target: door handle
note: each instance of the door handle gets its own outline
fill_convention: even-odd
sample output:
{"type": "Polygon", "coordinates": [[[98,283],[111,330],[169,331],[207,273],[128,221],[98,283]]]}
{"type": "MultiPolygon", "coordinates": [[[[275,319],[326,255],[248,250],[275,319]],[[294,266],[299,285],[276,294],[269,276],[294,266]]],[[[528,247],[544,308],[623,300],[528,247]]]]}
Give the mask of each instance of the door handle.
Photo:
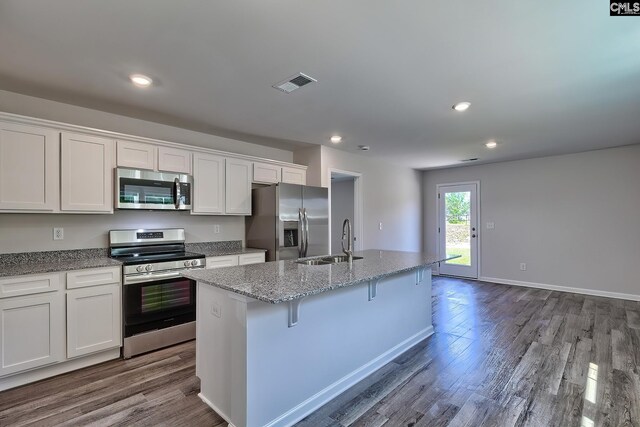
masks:
{"type": "Polygon", "coordinates": [[[298,237],[299,243],[298,248],[299,252],[299,256],[300,258],[304,256],[304,247],[305,235],[303,218],[302,213],[302,208],[299,208],[298,222],[299,238],[298,237]]]}
{"type": "Polygon", "coordinates": [[[307,256],[309,240],[309,227],[308,218],[306,210],[306,208],[303,208],[303,222],[305,231],[304,232],[305,236],[304,247],[304,257],[306,257],[307,256]]]}
{"type": "Polygon", "coordinates": [[[179,209],[180,203],[180,182],[178,178],[174,178],[174,203],[175,209],[179,209]]]}

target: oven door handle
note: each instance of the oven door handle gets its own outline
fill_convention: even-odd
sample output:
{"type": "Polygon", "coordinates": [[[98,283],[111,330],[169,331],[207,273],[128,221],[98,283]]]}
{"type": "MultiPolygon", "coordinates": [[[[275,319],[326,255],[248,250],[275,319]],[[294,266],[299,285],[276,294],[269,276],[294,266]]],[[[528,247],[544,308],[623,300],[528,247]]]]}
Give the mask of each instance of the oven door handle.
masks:
{"type": "Polygon", "coordinates": [[[124,277],[124,285],[136,284],[140,283],[149,282],[153,282],[172,278],[176,278],[181,276],[181,272],[168,272],[170,273],[150,274],[138,275],[134,276],[124,277]]]}

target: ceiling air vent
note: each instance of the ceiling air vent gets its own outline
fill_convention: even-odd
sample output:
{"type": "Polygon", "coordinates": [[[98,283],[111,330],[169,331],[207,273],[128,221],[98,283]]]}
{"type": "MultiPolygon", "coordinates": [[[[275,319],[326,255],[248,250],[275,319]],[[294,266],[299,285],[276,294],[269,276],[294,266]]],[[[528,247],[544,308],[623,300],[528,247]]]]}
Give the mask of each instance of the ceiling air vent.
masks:
{"type": "Polygon", "coordinates": [[[479,160],[478,158],[468,158],[470,159],[464,159],[460,161],[462,162],[473,162],[479,160]]]}
{"type": "Polygon", "coordinates": [[[272,86],[273,87],[286,93],[290,93],[295,90],[301,87],[313,82],[317,82],[317,80],[311,77],[301,73],[299,73],[283,81],[272,86]]]}

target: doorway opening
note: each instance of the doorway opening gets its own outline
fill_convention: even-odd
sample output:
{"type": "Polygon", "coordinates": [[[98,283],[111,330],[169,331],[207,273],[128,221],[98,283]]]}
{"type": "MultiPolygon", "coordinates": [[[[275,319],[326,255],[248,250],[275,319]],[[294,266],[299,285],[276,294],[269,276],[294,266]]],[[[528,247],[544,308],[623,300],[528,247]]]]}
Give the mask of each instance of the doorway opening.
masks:
{"type": "MultiPolygon", "coordinates": [[[[362,175],[359,173],[334,169],[330,169],[329,199],[330,211],[329,219],[330,227],[330,234],[329,239],[330,249],[332,254],[338,254],[342,253],[342,237],[343,223],[345,219],[349,219],[351,223],[353,234],[353,246],[354,250],[362,250],[362,216],[361,193],[361,185],[362,175]]],[[[348,245],[345,240],[345,247],[348,245]]]]}

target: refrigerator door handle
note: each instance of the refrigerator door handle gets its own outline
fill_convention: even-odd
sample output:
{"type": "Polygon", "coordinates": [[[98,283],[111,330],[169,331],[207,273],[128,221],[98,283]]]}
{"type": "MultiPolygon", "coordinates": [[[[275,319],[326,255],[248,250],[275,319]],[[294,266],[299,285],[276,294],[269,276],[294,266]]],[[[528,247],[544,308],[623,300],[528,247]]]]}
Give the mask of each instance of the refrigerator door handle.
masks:
{"type": "Polygon", "coordinates": [[[299,258],[305,257],[304,256],[305,235],[302,208],[299,208],[299,212],[298,231],[299,239],[298,252],[299,258]]]}
{"type": "Polygon", "coordinates": [[[303,213],[304,235],[304,255],[302,256],[306,257],[308,252],[309,236],[309,225],[307,213],[306,208],[303,208],[303,213]]]}

